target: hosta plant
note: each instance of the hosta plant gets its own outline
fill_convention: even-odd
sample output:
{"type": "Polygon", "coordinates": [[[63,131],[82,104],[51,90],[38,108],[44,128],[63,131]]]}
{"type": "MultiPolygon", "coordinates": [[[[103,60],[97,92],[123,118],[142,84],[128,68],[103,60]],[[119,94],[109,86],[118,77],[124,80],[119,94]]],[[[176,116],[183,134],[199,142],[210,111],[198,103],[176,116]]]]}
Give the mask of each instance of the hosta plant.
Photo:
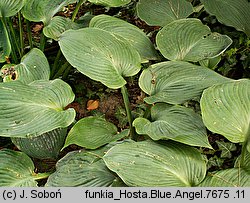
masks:
{"type": "Polygon", "coordinates": [[[249,14],[250,3],[246,0],[235,1],[231,0],[188,1],[184,0],[138,0],[58,0],[54,1],[42,0],[21,1],[3,0],[0,4],[0,71],[2,78],[0,85],[0,137],[12,142],[7,145],[0,143],[0,186],[36,187],[89,186],[110,187],[120,186],[143,187],[198,187],[229,186],[250,187],[249,156],[250,158],[250,78],[225,77],[217,68],[222,68],[227,54],[226,50],[236,42],[228,33],[217,33],[202,15],[215,19],[224,29],[232,29],[244,36],[245,41],[249,40],[249,14]],[[111,93],[115,92],[123,102],[125,125],[120,125],[108,116],[98,114],[99,99],[86,102],[86,109],[83,113],[76,104],[86,101],[82,98],[111,93]],[[54,166],[42,172],[35,170],[37,164],[53,159],[54,166]],[[106,89],[105,93],[82,91],[96,83],[106,89]],[[213,164],[213,160],[218,160],[218,150],[222,159],[228,159],[232,165],[225,167],[223,163],[213,164]],[[138,98],[143,113],[136,112],[139,105],[133,99],[138,98]],[[75,73],[86,82],[79,85],[79,78],[75,78],[75,73]],[[101,12],[92,12],[94,7],[101,8],[101,12]],[[35,31],[31,29],[31,25],[35,25],[35,31]],[[218,10],[223,6],[228,9],[218,10]]]}

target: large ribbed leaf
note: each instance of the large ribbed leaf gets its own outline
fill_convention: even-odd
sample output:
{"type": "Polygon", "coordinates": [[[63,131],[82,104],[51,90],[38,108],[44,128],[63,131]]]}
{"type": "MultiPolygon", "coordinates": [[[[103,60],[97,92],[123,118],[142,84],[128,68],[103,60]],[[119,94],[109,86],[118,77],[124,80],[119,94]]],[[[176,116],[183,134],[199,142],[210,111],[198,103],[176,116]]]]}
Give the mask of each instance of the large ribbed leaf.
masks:
{"type": "Polygon", "coordinates": [[[67,127],[74,121],[75,115],[74,109],[70,109],[64,110],[65,107],[74,100],[74,95],[70,86],[66,83],[59,79],[52,81],[35,81],[27,85],[19,81],[16,81],[4,83],[0,83],[0,136],[11,137],[33,137],[60,127],[67,127]]]}
{"type": "Polygon", "coordinates": [[[72,144],[75,144],[88,149],[95,149],[108,143],[116,141],[124,137],[129,135],[129,130],[126,130],[122,132],[121,133],[117,132],[117,127],[113,124],[107,121],[103,118],[89,116],[91,117],[86,117],[78,121],[71,129],[66,139],[65,143],[64,148],[72,144]]]}
{"type": "Polygon", "coordinates": [[[230,81],[230,79],[226,78],[207,68],[199,66],[197,66],[187,62],[177,61],[178,62],[170,61],[152,65],[150,68],[144,70],[141,75],[139,79],[139,85],[142,90],[150,96],[144,99],[148,103],[164,102],[174,104],[179,104],[192,99],[201,95],[203,90],[215,84],[219,84],[230,81]]]}
{"type": "Polygon", "coordinates": [[[151,187],[166,187],[171,186],[182,187],[186,186],[189,187],[198,185],[204,178],[206,174],[206,164],[201,155],[197,150],[191,147],[169,141],[164,145],[158,144],[151,141],[142,141],[144,142],[125,143],[112,147],[104,156],[103,158],[108,168],[118,174],[118,175],[128,186],[151,187]]]}
{"type": "Polygon", "coordinates": [[[91,2],[95,4],[100,5],[111,7],[116,7],[123,6],[131,2],[131,0],[89,0],[89,2],[91,2]]]}
{"type": "Polygon", "coordinates": [[[232,142],[237,143],[246,141],[250,136],[250,80],[243,79],[241,80],[235,81],[219,85],[212,86],[204,91],[202,95],[201,102],[201,108],[203,121],[207,128],[211,131],[222,135],[232,142]]]}
{"type": "Polygon", "coordinates": [[[29,52],[21,59],[21,63],[17,65],[8,65],[4,66],[1,70],[3,77],[3,81],[6,82],[16,80],[22,81],[23,83],[28,84],[36,80],[49,80],[50,73],[50,69],[48,61],[46,57],[42,51],[40,49],[34,48],[29,52]]]}
{"type": "Polygon", "coordinates": [[[193,8],[191,3],[184,0],[139,0],[138,4],[137,5],[137,13],[139,17],[140,18],[145,21],[148,25],[157,26],[164,26],[173,21],[179,19],[185,18],[189,16],[189,15],[193,13],[193,8]]]}
{"type": "Polygon", "coordinates": [[[67,128],[61,129],[59,128],[43,134],[39,136],[30,138],[13,138],[11,139],[18,149],[22,151],[26,154],[32,157],[40,159],[46,159],[50,158],[55,159],[57,158],[64,144],[67,130],[67,128]]]}
{"type": "Polygon", "coordinates": [[[242,153],[236,160],[234,166],[236,168],[240,168],[240,167],[244,169],[245,170],[250,174],[250,152],[246,152],[244,155],[243,159],[244,158],[242,161],[242,153]]]}
{"type": "Polygon", "coordinates": [[[160,104],[158,103],[151,108],[151,114],[152,122],[144,118],[138,118],[132,123],[135,127],[138,134],[145,134],[149,136],[154,140],[169,139],[193,146],[198,146],[212,148],[208,141],[206,133],[206,129],[202,121],[201,117],[197,114],[191,109],[185,107],[179,106],[174,106],[166,104],[160,104]]]}
{"type": "Polygon", "coordinates": [[[36,174],[34,171],[35,167],[32,161],[25,153],[21,152],[17,152],[12,150],[6,149],[2,150],[0,150],[0,180],[0,187],[36,187],[38,183],[34,180],[39,179],[39,177],[43,174],[36,174]]]}
{"type": "Polygon", "coordinates": [[[6,61],[6,57],[10,57],[9,56],[11,52],[11,46],[9,38],[8,33],[5,26],[3,24],[1,20],[0,21],[0,63],[2,63],[6,61]]]}
{"type": "Polygon", "coordinates": [[[230,169],[228,169],[219,171],[214,173],[209,173],[207,177],[204,180],[199,186],[202,187],[250,187],[250,173],[242,169],[234,168],[230,169]]]}
{"type": "Polygon", "coordinates": [[[63,33],[60,38],[59,43],[61,49],[63,54],[71,65],[76,68],[82,73],[94,80],[99,81],[110,88],[114,88],[115,89],[120,88],[126,84],[124,77],[132,76],[136,74],[140,71],[140,63],[141,59],[138,53],[128,42],[119,40],[116,36],[107,31],[102,30],[98,28],[85,28],[77,30],[69,30],[63,33]]]}
{"type": "Polygon", "coordinates": [[[105,15],[99,15],[95,17],[90,21],[90,27],[96,27],[110,32],[122,37],[124,39],[125,39],[140,53],[142,60],[153,60],[157,59],[158,55],[153,45],[150,40],[142,30],[141,30],[137,27],[125,21],[111,16],[105,15]]]}
{"type": "Polygon", "coordinates": [[[199,19],[190,18],[188,19],[183,19],[174,21],[163,27],[157,34],[156,39],[156,43],[160,51],[164,57],[170,60],[179,60],[196,62],[202,60],[215,57],[221,54],[231,45],[232,41],[228,36],[217,33],[212,33],[208,26],[203,25],[199,19]]]}
{"type": "Polygon", "coordinates": [[[71,3],[73,3],[77,1],[78,0],[52,0],[54,1],[48,0],[28,0],[30,1],[26,1],[24,6],[22,10],[22,13],[25,18],[31,21],[38,22],[42,21],[45,25],[47,25],[55,14],[60,11],[61,11],[63,7],[71,3]]]}
{"type": "Polygon", "coordinates": [[[24,0],[1,0],[0,3],[0,18],[3,17],[7,17],[14,16],[19,11],[20,11],[24,4],[24,0]]]}
{"type": "Polygon", "coordinates": [[[231,26],[239,30],[245,32],[250,38],[250,23],[249,25],[250,17],[250,2],[247,0],[236,0],[238,1],[232,0],[201,0],[205,7],[206,11],[210,13],[211,15],[215,15],[218,20],[222,23],[226,25],[231,26]]]}
{"type": "Polygon", "coordinates": [[[69,18],[65,18],[61,16],[57,16],[53,17],[49,24],[45,27],[44,26],[43,32],[46,37],[51,38],[55,40],[58,40],[61,34],[67,30],[72,29],[79,29],[83,27],[82,25],[72,22],[69,18]]]}
{"type": "Polygon", "coordinates": [[[48,179],[46,186],[53,187],[80,187],[78,186],[87,187],[106,187],[111,185],[116,178],[116,176],[108,170],[104,163],[99,154],[95,154],[95,151],[88,152],[82,151],[75,151],[69,153],[57,162],[56,168],[56,172],[51,175],[48,179]]]}

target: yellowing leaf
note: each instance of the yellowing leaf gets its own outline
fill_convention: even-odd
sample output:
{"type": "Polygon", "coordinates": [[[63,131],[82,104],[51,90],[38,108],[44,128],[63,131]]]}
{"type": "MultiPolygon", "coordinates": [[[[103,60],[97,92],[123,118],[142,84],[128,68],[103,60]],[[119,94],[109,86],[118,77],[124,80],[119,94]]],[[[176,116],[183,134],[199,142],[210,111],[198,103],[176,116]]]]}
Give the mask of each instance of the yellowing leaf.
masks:
{"type": "Polygon", "coordinates": [[[89,100],[87,103],[87,110],[94,110],[98,108],[99,106],[99,101],[97,100],[89,100]]]}

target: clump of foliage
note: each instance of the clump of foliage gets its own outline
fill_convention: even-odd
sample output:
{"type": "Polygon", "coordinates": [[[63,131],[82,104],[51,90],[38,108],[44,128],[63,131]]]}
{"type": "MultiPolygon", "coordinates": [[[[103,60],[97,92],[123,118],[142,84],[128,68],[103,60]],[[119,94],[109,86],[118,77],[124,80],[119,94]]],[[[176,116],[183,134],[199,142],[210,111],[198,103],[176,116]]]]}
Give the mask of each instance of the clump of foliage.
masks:
{"type": "MultiPolygon", "coordinates": [[[[250,83],[249,79],[250,57],[249,53],[250,45],[250,3],[246,0],[159,0],[155,1],[145,0],[54,0],[1,0],[0,5],[0,57],[2,81],[0,85],[0,147],[0,186],[156,186],[203,187],[224,186],[250,186],[250,83]],[[76,108],[72,104],[79,99],[75,91],[81,92],[85,87],[75,88],[70,70],[83,74],[90,81],[99,83],[111,91],[118,91],[124,102],[124,112],[119,106],[116,115],[122,123],[116,125],[97,113],[77,120],[76,108]],[[129,84],[132,77],[137,87],[145,95],[139,109],[131,109],[132,104],[129,92],[129,84]],[[41,160],[53,159],[57,165],[49,169],[35,170],[35,164],[41,160]],[[38,38],[30,28],[32,23],[41,26],[41,32],[38,38]],[[230,76],[230,70],[237,68],[241,66],[241,77],[230,76]],[[48,56],[45,51],[55,44],[57,53],[48,56]],[[97,14],[92,10],[99,7],[102,12],[97,14]]],[[[88,109],[98,109],[98,101],[90,100],[88,109]]]]}

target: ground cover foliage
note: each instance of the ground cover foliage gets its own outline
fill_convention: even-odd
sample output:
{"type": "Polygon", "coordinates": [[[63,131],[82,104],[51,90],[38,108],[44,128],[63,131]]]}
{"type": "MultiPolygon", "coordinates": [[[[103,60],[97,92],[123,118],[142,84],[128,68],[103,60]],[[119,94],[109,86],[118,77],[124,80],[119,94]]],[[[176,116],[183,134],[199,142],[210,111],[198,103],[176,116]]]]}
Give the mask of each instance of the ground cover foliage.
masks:
{"type": "Polygon", "coordinates": [[[250,187],[250,24],[250,2],[246,0],[124,0],[0,0],[0,70],[1,74],[0,91],[0,186],[36,187],[87,186],[111,187],[128,186],[151,187],[155,186],[170,187],[234,187],[250,187]]]}

